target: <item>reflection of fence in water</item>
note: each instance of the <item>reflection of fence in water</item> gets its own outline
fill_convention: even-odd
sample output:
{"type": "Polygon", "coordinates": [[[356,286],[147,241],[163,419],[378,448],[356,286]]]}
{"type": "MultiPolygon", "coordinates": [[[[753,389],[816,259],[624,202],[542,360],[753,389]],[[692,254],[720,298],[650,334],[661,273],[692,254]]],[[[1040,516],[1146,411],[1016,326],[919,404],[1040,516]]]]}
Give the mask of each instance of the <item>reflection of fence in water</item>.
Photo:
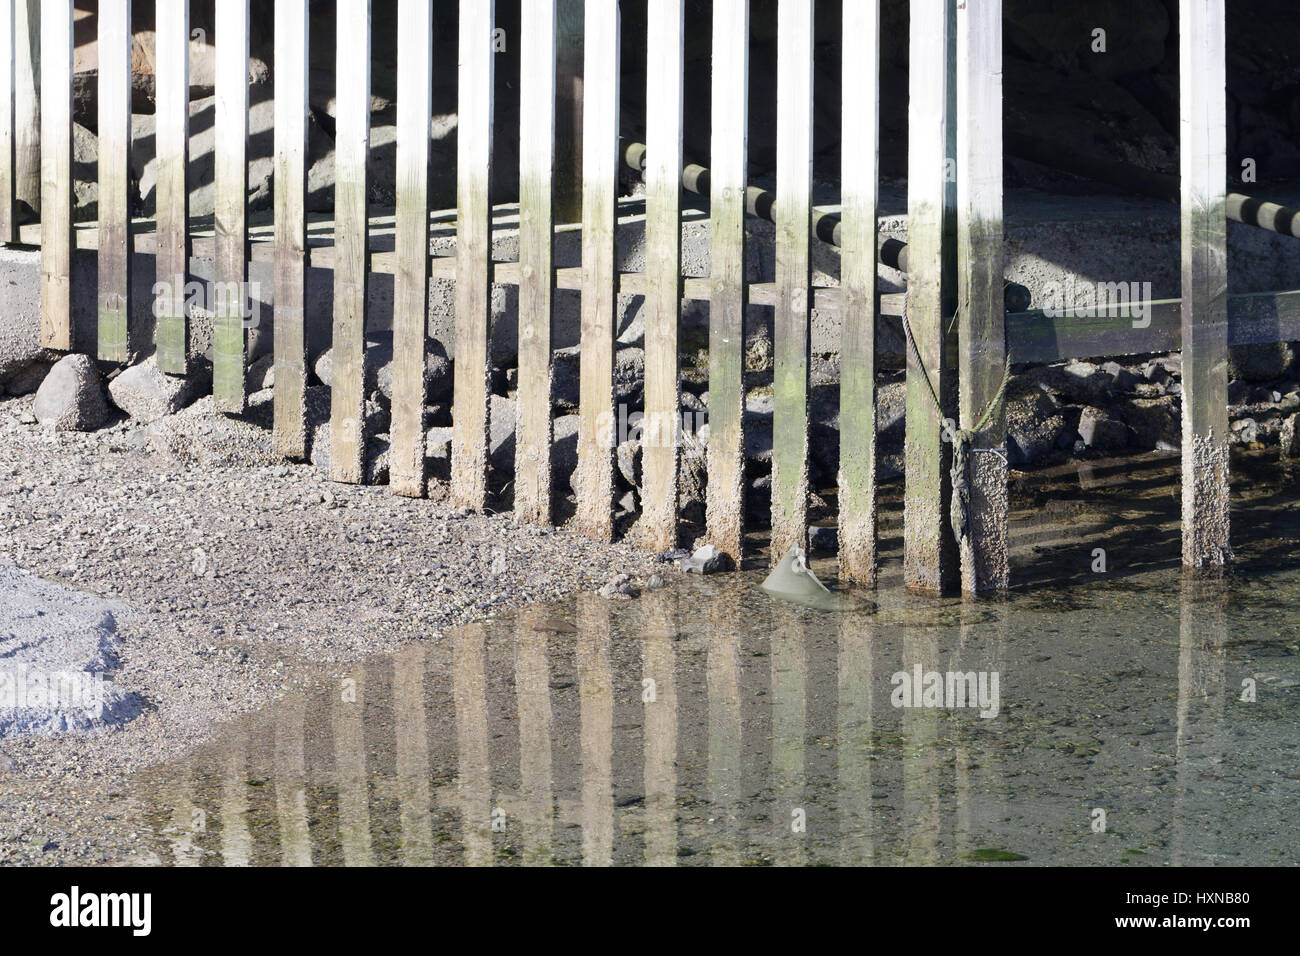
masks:
{"type": "MultiPolygon", "coordinates": [[[[797,609],[775,607],[766,626],[741,608],[745,593],[725,590],[705,616],[688,618],[684,596],[649,591],[640,602],[612,603],[591,595],[577,601],[574,634],[554,622],[565,612],[533,608],[499,625],[462,627],[445,638],[356,668],[324,690],[252,717],[158,787],[159,854],[174,864],[554,864],[932,863],[950,861],[997,840],[1018,807],[1007,801],[1008,723],[929,708],[896,709],[889,704],[893,672],[1003,670],[1003,632],[976,609],[965,609],[947,625],[904,629],[848,614],[827,634],[797,609]]],[[[1223,619],[1202,603],[1184,617],[1176,716],[1179,787],[1191,794],[1222,755],[1223,619]]],[[[1206,803],[1179,793],[1173,804],[1171,853],[1190,860],[1205,847],[1206,803]]],[[[1062,834],[1086,828],[1087,806],[1075,820],[1063,809],[1062,834]]]]}

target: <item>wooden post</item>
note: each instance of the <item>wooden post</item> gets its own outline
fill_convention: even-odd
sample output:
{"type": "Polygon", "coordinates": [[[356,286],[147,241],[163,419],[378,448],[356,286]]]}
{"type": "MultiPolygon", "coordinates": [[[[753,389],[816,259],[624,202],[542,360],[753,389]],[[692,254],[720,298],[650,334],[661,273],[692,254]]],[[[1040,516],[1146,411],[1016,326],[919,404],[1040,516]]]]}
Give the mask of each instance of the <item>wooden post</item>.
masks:
{"type": "MultiPolygon", "coordinates": [[[[158,168],[156,191],[156,229],[157,235],[156,280],[163,290],[157,301],[155,339],[157,364],[162,371],[182,375],[187,372],[188,322],[185,288],[189,272],[188,188],[187,177],[189,121],[189,4],[160,2],[156,6],[156,149],[158,168]]],[[[281,298],[276,298],[278,313],[281,298]]]]}
{"type": "Polygon", "coordinates": [[[957,14],[957,217],[959,376],[960,428],[973,429],[987,413],[989,419],[972,439],[969,458],[969,536],[959,543],[962,589],[967,592],[1005,589],[1008,585],[1007,522],[1008,505],[1004,405],[989,409],[1001,390],[1006,360],[1005,317],[1003,282],[1002,146],[1002,0],[960,4],[957,14]]]}
{"type": "MultiPolygon", "coordinates": [[[[585,866],[611,866],[615,825],[612,763],[614,750],[613,717],[613,682],[610,657],[610,617],[609,602],[591,592],[578,595],[577,620],[579,631],[575,638],[575,655],[580,713],[579,739],[582,761],[582,855],[585,866]]],[[[588,30],[588,51],[595,45],[595,36],[588,30]]]]}
{"type": "Polygon", "coordinates": [[[72,102],[73,0],[52,0],[44,4],[41,13],[41,87],[45,92],[40,116],[41,130],[41,272],[42,346],[68,352],[74,347],[71,309],[72,231],[72,102]]]}
{"type": "Polygon", "coordinates": [[[14,87],[16,48],[15,39],[14,0],[0,0],[0,244],[14,242],[17,237],[15,217],[14,177],[14,87]]]}
{"type": "Polygon", "coordinates": [[[792,546],[807,547],[808,453],[808,393],[810,346],[810,240],[813,139],[814,0],[779,0],[778,13],[776,273],[777,299],[774,320],[775,355],[770,560],[775,566],[792,546]]]}
{"type": "Polygon", "coordinates": [[[14,28],[13,63],[14,181],[14,200],[27,203],[36,213],[40,211],[42,189],[40,136],[41,128],[40,87],[42,70],[40,57],[41,29],[41,0],[13,0],[14,28]]]}
{"type": "Polygon", "coordinates": [[[591,3],[586,6],[585,54],[584,75],[594,79],[584,90],[582,300],[578,462],[573,482],[578,504],[576,525],[584,534],[604,540],[613,539],[614,448],[617,424],[613,385],[617,285],[615,251],[620,59],[620,10],[617,2],[591,3]]]}
{"type": "Polygon", "coordinates": [[[342,685],[333,692],[332,728],[335,748],[335,784],[338,794],[338,813],[339,837],[345,866],[352,867],[374,866],[370,820],[370,792],[363,716],[365,704],[365,667],[360,665],[342,685]]]}
{"type": "MultiPolygon", "coordinates": [[[[465,851],[463,866],[487,866],[493,863],[491,829],[492,793],[486,677],[486,630],[482,624],[469,624],[454,630],[452,649],[453,696],[455,711],[458,774],[456,784],[465,851]]],[[[484,40],[490,49],[490,30],[484,40]]]]}
{"type": "MultiPolygon", "coordinates": [[[[555,86],[554,93],[555,127],[554,213],[557,223],[580,223],[582,218],[583,148],[583,80],[585,0],[557,0],[555,51],[555,86]]],[[[521,91],[521,97],[527,90],[526,85],[521,91]]]]}
{"type": "MultiPolygon", "coordinates": [[[[432,819],[431,769],[428,742],[428,715],[424,693],[427,645],[417,644],[400,650],[394,657],[393,706],[395,717],[396,770],[400,808],[403,866],[434,866],[432,819]]],[[[417,21],[401,19],[403,31],[417,29],[417,21]]]]}
{"type": "Polygon", "coordinates": [[[955,246],[955,141],[951,105],[954,59],[953,49],[955,0],[936,0],[911,6],[908,190],[908,280],[906,318],[916,350],[909,348],[906,387],[904,578],[907,586],[937,593],[955,588],[958,578],[955,543],[949,522],[951,443],[945,440],[944,419],[955,418],[954,329],[956,261],[955,246]]]}
{"type": "Polygon", "coordinates": [[[230,413],[242,413],[246,403],[244,306],[247,259],[247,180],[249,0],[232,0],[215,5],[216,57],[216,147],[214,177],[214,208],[216,259],[216,281],[213,332],[214,345],[213,382],[214,401],[217,409],[230,413]]]}
{"type": "Polygon", "coordinates": [[[532,608],[520,610],[516,632],[515,685],[520,755],[520,792],[524,831],[524,865],[546,865],[551,862],[554,827],[554,790],[552,752],[553,721],[547,634],[538,628],[546,616],[540,609],[532,608]]]}
{"type": "Polygon", "coordinates": [[[515,509],[525,520],[549,526],[552,519],[552,418],[553,384],[552,347],[554,272],[554,211],[552,193],[556,170],[556,63],[557,25],[555,0],[526,0],[522,6],[521,31],[528,40],[521,48],[520,124],[520,280],[519,289],[517,426],[516,439],[515,509]]]}
{"type": "Polygon", "coordinates": [[[397,191],[393,329],[394,375],[391,408],[390,491],[415,498],[426,494],[426,455],[424,421],[429,259],[429,126],[431,113],[433,20],[431,0],[402,0],[399,7],[398,62],[398,94],[397,191]]]}
{"type": "Polygon", "coordinates": [[[879,0],[864,0],[844,4],[843,93],[841,260],[840,447],[838,540],[841,577],[870,586],[876,582],[877,541],[876,526],[876,457],[875,328],[877,316],[877,238],[879,74],[879,0]]]}
{"type": "Polygon", "coordinates": [[[706,512],[709,541],[739,566],[743,556],[745,504],[744,395],[744,331],[748,300],[744,217],[748,154],[749,0],[716,0],[714,7],[710,215],[711,219],[709,333],[709,414],[708,475],[706,512]]]}
{"type": "Polygon", "coordinates": [[[306,269],[306,166],[308,97],[309,3],[305,0],[282,0],[275,5],[275,115],[274,152],[275,286],[274,359],[275,371],[273,440],[276,454],[288,459],[304,459],[309,454],[305,407],[307,361],[304,316],[306,269]]]}
{"type": "Polygon", "coordinates": [[[274,736],[274,789],[281,855],[280,865],[287,867],[308,867],[313,866],[309,812],[307,807],[305,735],[306,703],[303,697],[291,697],[277,707],[274,736]]]}
{"type": "Polygon", "coordinates": [[[1226,139],[1226,59],[1224,0],[1180,0],[1181,204],[1182,263],[1181,315],[1183,372],[1182,509],[1183,565],[1189,569],[1222,566],[1232,559],[1229,532],[1229,454],[1227,400],[1227,248],[1225,198],[1226,139]]]}
{"type": "Polygon", "coordinates": [[[647,99],[646,238],[645,361],[645,417],[642,424],[643,472],[641,515],[638,528],[643,546],[657,553],[677,547],[677,526],[680,395],[678,340],[682,290],[681,267],[681,188],[684,50],[684,0],[661,0],[648,6],[647,99]]]}
{"type": "Polygon", "coordinates": [[[460,11],[460,57],[458,107],[456,292],[456,325],[451,494],[454,505],[482,510],[486,503],[488,474],[491,278],[491,209],[489,193],[491,178],[494,56],[492,44],[496,0],[462,0],[460,11]]]}
{"type": "Polygon", "coordinates": [[[365,423],[365,327],[368,274],[368,174],[371,48],[369,0],[340,0],[337,7],[336,103],[336,146],[334,302],[331,394],[330,469],[332,481],[360,484],[364,479],[367,438],[365,423]]]}
{"type": "Polygon", "coordinates": [[[134,350],[129,340],[130,302],[131,218],[129,204],[131,117],[131,0],[101,0],[97,15],[98,43],[98,287],[97,302],[98,324],[98,357],[103,361],[127,363],[134,350]]]}

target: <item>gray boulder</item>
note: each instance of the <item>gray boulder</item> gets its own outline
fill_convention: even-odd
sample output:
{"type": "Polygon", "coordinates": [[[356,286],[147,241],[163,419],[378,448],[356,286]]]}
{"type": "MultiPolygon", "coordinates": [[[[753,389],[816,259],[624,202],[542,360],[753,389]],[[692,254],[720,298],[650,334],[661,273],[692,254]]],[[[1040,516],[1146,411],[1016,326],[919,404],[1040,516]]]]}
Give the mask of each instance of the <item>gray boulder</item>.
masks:
{"type": "Polygon", "coordinates": [[[198,384],[194,378],[168,375],[159,369],[154,356],[139,364],[127,368],[110,383],[108,391],[112,403],[136,420],[146,424],[182,410],[197,396],[198,384]]]}
{"type": "Polygon", "coordinates": [[[102,427],[110,414],[105,398],[102,380],[93,360],[88,356],[81,354],[69,354],[56,363],[45,378],[36,394],[33,412],[40,423],[61,430],[87,431],[102,427]]]}

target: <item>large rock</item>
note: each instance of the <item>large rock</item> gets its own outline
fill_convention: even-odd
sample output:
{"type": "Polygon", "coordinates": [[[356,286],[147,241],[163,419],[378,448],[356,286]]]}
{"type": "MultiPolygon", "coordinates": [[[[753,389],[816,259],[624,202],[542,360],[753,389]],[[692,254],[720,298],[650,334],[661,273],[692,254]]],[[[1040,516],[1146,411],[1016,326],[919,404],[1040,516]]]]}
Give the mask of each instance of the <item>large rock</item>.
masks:
{"type": "Polygon", "coordinates": [[[1046,393],[1036,390],[1030,393],[1015,397],[1007,401],[1007,443],[1009,464],[1014,467],[1022,467],[1033,464],[1064,445],[1068,447],[1074,440],[1067,418],[1046,393]]]}
{"type": "Polygon", "coordinates": [[[1117,419],[1104,409],[1093,406],[1086,406],[1081,411],[1077,430],[1081,441],[1088,447],[1100,452],[1113,452],[1126,447],[1128,443],[1129,429],[1125,423],[1117,419]]]}
{"type": "Polygon", "coordinates": [[[198,390],[198,381],[194,378],[169,375],[158,369],[155,356],[124,370],[109,384],[109,396],[114,405],[138,421],[150,423],[185,408],[194,398],[198,390]]]}
{"type": "Polygon", "coordinates": [[[1271,343],[1229,347],[1229,378],[1251,382],[1267,382],[1281,377],[1287,372],[1295,358],[1294,351],[1287,342],[1271,343]]]}
{"type": "Polygon", "coordinates": [[[66,356],[55,364],[37,391],[33,411],[39,422],[59,430],[89,431],[101,427],[108,418],[109,410],[105,400],[102,380],[93,360],[88,355],[72,354],[66,356]]]}

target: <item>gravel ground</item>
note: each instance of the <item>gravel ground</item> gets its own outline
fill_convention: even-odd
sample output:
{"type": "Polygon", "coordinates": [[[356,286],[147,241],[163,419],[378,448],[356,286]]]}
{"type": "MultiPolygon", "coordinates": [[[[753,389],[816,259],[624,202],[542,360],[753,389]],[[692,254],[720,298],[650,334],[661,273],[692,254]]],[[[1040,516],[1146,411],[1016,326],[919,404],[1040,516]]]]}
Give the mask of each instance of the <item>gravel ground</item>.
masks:
{"type": "MultiPolygon", "coordinates": [[[[309,465],[248,464],[265,441],[254,424],[219,418],[188,447],[179,446],[173,433],[126,420],[87,434],[47,431],[31,418],[31,397],[0,399],[0,556],[42,577],[122,603],[132,611],[121,622],[121,667],[113,681],[145,702],[146,712],[119,731],[97,735],[0,739],[0,862],[88,862],[83,848],[65,848],[58,833],[87,826],[82,812],[99,812],[127,773],[177,756],[207,739],[213,724],[261,707],[290,689],[303,665],[351,661],[423,640],[438,640],[446,628],[505,609],[601,586],[620,573],[642,580],[654,571],[655,557],[625,545],[605,546],[568,532],[516,524],[511,515],[480,515],[393,495],[385,488],[331,484],[309,465]]],[[[130,827],[111,811],[99,825],[130,827]]]]}

